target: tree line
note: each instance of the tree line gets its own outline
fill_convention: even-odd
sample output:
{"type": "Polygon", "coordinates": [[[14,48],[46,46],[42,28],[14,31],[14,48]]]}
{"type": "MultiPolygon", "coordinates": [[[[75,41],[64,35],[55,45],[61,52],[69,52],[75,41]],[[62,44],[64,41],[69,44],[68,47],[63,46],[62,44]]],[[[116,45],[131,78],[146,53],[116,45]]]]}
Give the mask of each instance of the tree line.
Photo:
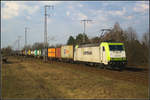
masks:
{"type": "MultiPolygon", "coordinates": [[[[103,41],[121,42],[123,42],[125,46],[126,53],[129,65],[130,64],[148,64],[149,52],[149,30],[146,30],[148,31],[144,33],[141,40],[138,38],[137,33],[132,27],[129,27],[125,30],[123,30],[120,26],[118,22],[116,22],[111,30],[107,32],[102,36],[97,37],[89,38],[86,34],[80,33],[75,37],[71,36],[69,37],[66,44],[69,45],[86,44],[92,44],[99,43],[103,41]],[[83,43],[83,37],[85,37],[85,43],[83,43]]],[[[29,45],[23,48],[23,50],[27,49],[31,49],[31,50],[44,48],[44,43],[35,43],[31,46],[32,45],[29,45]]],[[[9,46],[5,48],[3,48],[0,50],[4,53],[2,54],[10,55],[11,51],[13,51],[11,47],[9,46]]],[[[61,45],[62,44],[58,44],[56,45],[51,45],[47,47],[60,47],[61,45]]]]}
{"type": "Polygon", "coordinates": [[[83,40],[83,36],[85,36],[85,42],[84,44],[95,43],[99,43],[103,41],[121,42],[123,42],[125,46],[125,49],[129,65],[130,64],[148,64],[149,56],[149,30],[143,34],[142,39],[142,40],[139,39],[136,31],[131,27],[129,27],[125,30],[123,30],[120,26],[118,22],[116,22],[111,30],[111,31],[106,32],[103,36],[96,37],[90,38],[89,39],[87,35],[81,33],[76,36],[75,38],[72,36],[69,37],[67,43],[68,45],[72,45],[83,44],[83,40]]]}

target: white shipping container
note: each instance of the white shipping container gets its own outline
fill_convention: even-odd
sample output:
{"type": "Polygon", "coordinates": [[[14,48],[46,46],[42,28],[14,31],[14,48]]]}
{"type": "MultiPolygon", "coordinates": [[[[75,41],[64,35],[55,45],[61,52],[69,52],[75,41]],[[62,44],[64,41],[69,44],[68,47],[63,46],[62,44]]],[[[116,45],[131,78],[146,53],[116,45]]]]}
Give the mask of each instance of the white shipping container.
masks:
{"type": "Polygon", "coordinates": [[[31,51],[31,55],[34,55],[34,51],[31,51]]]}
{"type": "Polygon", "coordinates": [[[64,46],[61,46],[61,56],[62,58],[73,59],[73,45],[68,45],[64,46]]]}
{"type": "Polygon", "coordinates": [[[79,47],[75,48],[74,57],[74,61],[82,61],[89,62],[100,63],[101,62],[100,59],[100,47],[98,46],[94,46],[96,47],[81,47],[77,48],[79,47]]]}
{"type": "Polygon", "coordinates": [[[37,50],[37,55],[40,56],[41,54],[40,50],[37,50]]]}

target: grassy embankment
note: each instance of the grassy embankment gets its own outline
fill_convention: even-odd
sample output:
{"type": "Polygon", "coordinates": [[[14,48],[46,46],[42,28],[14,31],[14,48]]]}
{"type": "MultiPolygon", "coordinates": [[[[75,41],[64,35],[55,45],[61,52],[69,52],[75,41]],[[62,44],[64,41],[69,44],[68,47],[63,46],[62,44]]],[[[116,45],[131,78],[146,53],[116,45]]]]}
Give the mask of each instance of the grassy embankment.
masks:
{"type": "Polygon", "coordinates": [[[7,64],[3,64],[2,69],[2,97],[5,98],[147,98],[148,96],[148,85],[145,85],[131,82],[127,81],[114,79],[103,75],[97,74],[94,72],[89,72],[83,69],[83,70],[67,66],[63,66],[66,64],[53,63],[49,64],[50,63],[44,63],[40,60],[23,60],[17,59],[13,57],[9,57],[9,63],[7,64]]]}

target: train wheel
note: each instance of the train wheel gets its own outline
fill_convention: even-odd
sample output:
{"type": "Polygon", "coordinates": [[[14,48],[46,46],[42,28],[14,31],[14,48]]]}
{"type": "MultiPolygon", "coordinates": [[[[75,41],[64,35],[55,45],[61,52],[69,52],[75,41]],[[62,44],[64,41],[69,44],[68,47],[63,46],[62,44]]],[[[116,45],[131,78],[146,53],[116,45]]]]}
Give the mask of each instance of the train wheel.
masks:
{"type": "Polygon", "coordinates": [[[125,68],[125,66],[120,66],[119,69],[119,71],[123,71],[125,68]]]}
{"type": "Polygon", "coordinates": [[[107,65],[107,69],[111,70],[115,70],[115,67],[111,65],[107,65]]]}
{"type": "Polygon", "coordinates": [[[106,69],[106,65],[102,64],[100,66],[101,69],[106,69]]]}

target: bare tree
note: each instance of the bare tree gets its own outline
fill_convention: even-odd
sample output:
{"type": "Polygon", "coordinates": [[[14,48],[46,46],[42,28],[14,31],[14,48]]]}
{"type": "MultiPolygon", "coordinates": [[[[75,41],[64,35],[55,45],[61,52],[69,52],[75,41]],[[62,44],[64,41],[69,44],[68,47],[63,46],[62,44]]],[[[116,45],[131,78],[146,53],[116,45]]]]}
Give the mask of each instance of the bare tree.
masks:
{"type": "Polygon", "coordinates": [[[106,33],[102,39],[103,41],[108,40],[110,40],[116,42],[124,42],[126,39],[126,35],[123,30],[120,26],[118,22],[117,21],[114,25],[114,26],[111,31],[106,33]]]}
{"type": "Polygon", "coordinates": [[[149,47],[149,32],[145,32],[142,38],[142,42],[145,46],[149,47]]]}
{"type": "Polygon", "coordinates": [[[137,40],[137,36],[136,32],[132,27],[128,27],[127,32],[126,30],[127,36],[128,41],[132,41],[137,40]]]}
{"type": "Polygon", "coordinates": [[[148,31],[144,33],[142,38],[142,42],[143,54],[143,61],[144,63],[148,63],[149,55],[149,47],[150,49],[149,40],[149,31],[148,31]]]}
{"type": "Polygon", "coordinates": [[[44,43],[35,43],[32,45],[32,49],[43,49],[44,47],[44,43]]]}
{"type": "Polygon", "coordinates": [[[6,48],[2,48],[1,53],[5,56],[7,56],[11,54],[12,52],[13,51],[11,46],[7,46],[6,48]]]}

